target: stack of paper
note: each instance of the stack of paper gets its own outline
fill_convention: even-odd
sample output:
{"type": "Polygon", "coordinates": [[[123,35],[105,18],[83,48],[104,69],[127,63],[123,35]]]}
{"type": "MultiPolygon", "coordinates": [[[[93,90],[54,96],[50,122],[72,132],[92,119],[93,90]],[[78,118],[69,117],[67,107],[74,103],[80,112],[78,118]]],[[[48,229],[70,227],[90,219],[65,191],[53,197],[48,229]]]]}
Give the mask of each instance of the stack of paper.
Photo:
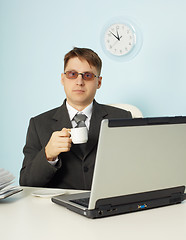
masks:
{"type": "Polygon", "coordinates": [[[22,191],[22,189],[20,187],[10,186],[13,182],[13,181],[15,178],[12,174],[5,170],[0,168],[0,199],[3,199],[16,193],[22,191]]]}

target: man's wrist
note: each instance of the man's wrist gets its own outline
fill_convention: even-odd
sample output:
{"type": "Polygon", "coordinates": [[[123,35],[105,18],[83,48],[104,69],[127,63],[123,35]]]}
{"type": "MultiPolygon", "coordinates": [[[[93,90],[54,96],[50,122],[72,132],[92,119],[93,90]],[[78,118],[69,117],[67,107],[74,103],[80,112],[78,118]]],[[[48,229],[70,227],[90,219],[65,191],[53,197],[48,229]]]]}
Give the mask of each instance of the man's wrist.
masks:
{"type": "Polygon", "coordinates": [[[47,151],[45,146],[45,154],[47,161],[51,161],[51,162],[56,160],[57,156],[56,157],[52,157],[48,156],[47,151]]]}
{"type": "Polygon", "coordinates": [[[55,161],[57,157],[55,158],[47,158],[48,161],[55,161]]]}

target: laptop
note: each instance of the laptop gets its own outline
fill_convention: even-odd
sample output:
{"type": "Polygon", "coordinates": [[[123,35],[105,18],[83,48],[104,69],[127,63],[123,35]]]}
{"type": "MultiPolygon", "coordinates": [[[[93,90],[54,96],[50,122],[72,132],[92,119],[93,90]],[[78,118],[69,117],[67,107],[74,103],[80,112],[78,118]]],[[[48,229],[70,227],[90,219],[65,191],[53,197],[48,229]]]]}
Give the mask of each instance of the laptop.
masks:
{"type": "Polygon", "coordinates": [[[96,158],[92,184],[91,191],[77,194],[69,194],[52,197],[52,201],[86,217],[91,218],[97,218],[132,212],[180,203],[186,199],[185,189],[186,183],[186,117],[161,117],[159,118],[119,119],[106,119],[102,121],[101,125],[96,158]]]}

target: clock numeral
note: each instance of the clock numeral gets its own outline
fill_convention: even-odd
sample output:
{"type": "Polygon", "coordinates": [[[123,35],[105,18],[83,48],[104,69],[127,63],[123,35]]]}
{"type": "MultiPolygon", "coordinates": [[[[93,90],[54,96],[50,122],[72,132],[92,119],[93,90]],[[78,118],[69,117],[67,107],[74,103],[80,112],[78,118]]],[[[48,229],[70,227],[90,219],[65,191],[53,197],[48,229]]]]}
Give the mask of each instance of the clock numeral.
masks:
{"type": "Polygon", "coordinates": [[[109,48],[112,49],[112,45],[110,45],[109,48]]]}
{"type": "Polygon", "coordinates": [[[128,51],[128,49],[129,48],[125,47],[125,50],[128,51]]]}
{"type": "Polygon", "coordinates": [[[120,54],[122,54],[122,50],[120,50],[120,54]]]}
{"type": "Polygon", "coordinates": [[[132,44],[130,41],[129,43],[130,47],[132,44]]]}
{"type": "Polygon", "coordinates": [[[118,30],[120,28],[117,24],[116,29],[118,30]]]}

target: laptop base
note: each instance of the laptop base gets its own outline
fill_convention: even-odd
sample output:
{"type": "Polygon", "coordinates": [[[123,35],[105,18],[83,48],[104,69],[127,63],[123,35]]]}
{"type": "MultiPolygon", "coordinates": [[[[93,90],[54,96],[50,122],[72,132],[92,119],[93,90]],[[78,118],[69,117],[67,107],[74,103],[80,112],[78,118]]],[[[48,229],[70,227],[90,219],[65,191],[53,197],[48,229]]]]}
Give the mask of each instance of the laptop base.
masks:
{"type": "MultiPolygon", "coordinates": [[[[178,187],[148,192],[128,195],[115,197],[110,198],[100,199],[96,202],[96,206],[95,209],[90,209],[82,207],[83,208],[76,207],[76,204],[71,205],[67,202],[61,201],[60,196],[52,198],[53,202],[61,205],[77,213],[92,219],[105,217],[127,213],[145,210],[160,207],[181,203],[186,197],[184,193],[185,189],[185,186],[178,187]]],[[[62,199],[64,195],[61,195],[62,199]]]]}

